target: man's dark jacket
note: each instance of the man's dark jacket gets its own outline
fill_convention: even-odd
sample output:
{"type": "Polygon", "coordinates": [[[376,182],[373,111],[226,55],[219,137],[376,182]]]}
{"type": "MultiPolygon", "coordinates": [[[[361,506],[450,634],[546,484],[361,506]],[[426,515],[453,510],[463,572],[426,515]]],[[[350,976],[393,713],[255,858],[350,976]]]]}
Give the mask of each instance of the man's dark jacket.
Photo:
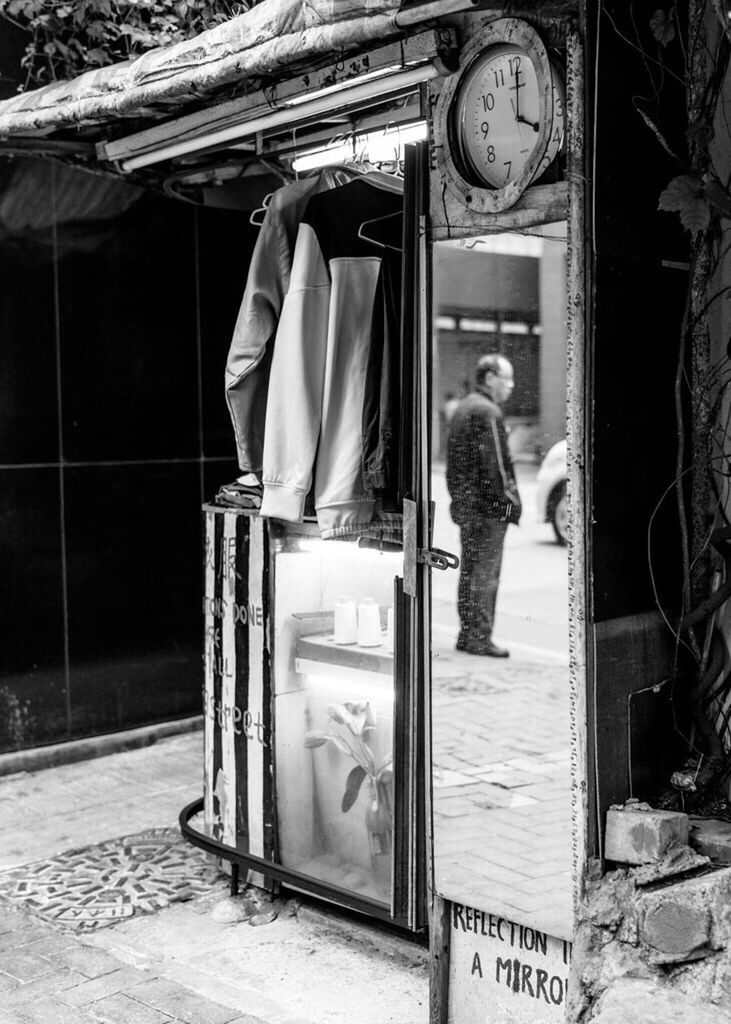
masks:
{"type": "Polygon", "coordinates": [[[502,412],[497,404],[482,392],[473,391],[459,404],[451,420],[447,451],[447,486],[452,501],[450,511],[452,520],[459,525],[471,524],[482,519],[507,519],[517,524],[521,510],[502,412]]]}

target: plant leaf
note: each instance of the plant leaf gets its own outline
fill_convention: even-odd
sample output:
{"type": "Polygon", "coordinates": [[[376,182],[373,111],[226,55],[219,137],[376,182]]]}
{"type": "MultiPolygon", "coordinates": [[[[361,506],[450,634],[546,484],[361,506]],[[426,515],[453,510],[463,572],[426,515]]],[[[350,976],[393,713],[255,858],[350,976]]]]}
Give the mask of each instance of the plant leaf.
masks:
{"type": "Polygon", "coordinates": [[[670,212],[678,212],[683,226],[689,231],[694,234],[707,228],[710,221],[710,207],[704,193],[703,183],[696,175],[684,174],[678,176],[671,181],[660,196],[658,203],[658,209],[670,212]]]}
{"type": "Polygon", "coordinates": [[[680,219],[682,224],[691,234],[695,234],[706,229],[710,222],[710,208],[708,202],[703,198],[699,198],[688,205],[684,210],[680,211],[680,219]]]}
{"type": "Polygon", "coordinates": [[[658,209],[673,212],[680,212],[691,202],[701,196],[703,186],[701,180],[696,175],[688,174],[683,174],[672,179],[660,196],[658,203],[658,209]]]}
{"type": "Polygon", "coordinates": [[[304,746],[310,749],[322,746],[331,738],[328,734],[321,730],[312,730],[307,732],[304,739],[304,746]]]}
{"type": "Polygon", "coordinates": [[[362,767],[356,765],[350,772],[347,778],[345,790],[341,804],[341,809],[344,813],[348,811],[356,801],[360,791],[362,784],[366,777],[366,773],[362,767]]]}
{"type": "Polygon", "coordinates": [[[650,27],[653,35],[657,42],[662,46],[666,46],[675,39],[676,32],[673,17],[674,8],[671,7],[669,12],[667,13],[661,9],[655,11],[650,20],[650,27]]]}

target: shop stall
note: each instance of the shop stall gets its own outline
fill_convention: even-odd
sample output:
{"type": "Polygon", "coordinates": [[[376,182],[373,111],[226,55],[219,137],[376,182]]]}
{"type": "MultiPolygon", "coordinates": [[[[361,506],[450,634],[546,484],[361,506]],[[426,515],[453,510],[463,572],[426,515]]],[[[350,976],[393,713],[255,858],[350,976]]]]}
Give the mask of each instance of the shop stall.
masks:
{"type": "MultiPolygon", "coordinates": [[[[328,161],[322,112],[304,121],[295,155],[313,161],[298,187],[316,193],[303,210],[289,280],[260,342],[245,344],[240,313],[229,360],[228,395],[242,476],[206,508],[206,768],[204,797],[184,810],[180,821],[188,839],[231,864],[234,889],[242,871],[255,883],[305,892],[415,932],[429,931],[433,953],[433,1013],[455,1023],[508,1012],[516,1020],[562,1020],[566,1009],[574,907],[586,855],[584,563],[582,530],[575,526],[569,553],[550,530],[550,508],[569,494],[573,524],[583,518],[584,349],[583,49],[567,17],[505,18],[483,12],[453,17],[436,32],[410,38],[405,52],[431,56],[395,94],[376,82],[366,105],[348,89],[328,95],[329,108],[386,134],[396,119],[424,133],[424,140],[373,164],[364,140],[355,158],[323,171],[317,160],[328,161]],[[522,526],[507,534],[497,622],[511,659],[481,658],[456,648],[460,530],[449,514],[446,403],[470,390],[477,360],[492,353],[515,367],[515,400],[505,408],[511,463],[525,505],[522,526]],[[570,455],[545,507],[536,511],[543,455],[567,436],[570,455]],[[349,287],[338,260],[369,267],[349,301],[360,304],[353,317],[333,308],[333,291],[349,287]],[[384,469],[373,474],[362,444],[372,420],[388,429],[384,469]],[[319,287],[325,310],[306,305],[319,287]]],[[[294,155],[290,126],[256,120],[263,104],[251,97],[252,129],[266,152],[294,155]]],[[[112,154],[133,166],[153,153],[125,138],[112,154]]],[[[285,204],[286,186],[263,206],[263,236],[285,204]]],[[[162,152],[169,157],[178,145],[169,127],[162,152]]],[[[378,50],[369,64],[385,66],[388,58],[378,50]]],[[[269,287],[252,267],[258,293],[269,287]]]]}
{"type": "MultiPolygon", "coordinates": [[[[586,736],[586,578],[584,549],[587,425],[584,43],[573,5],[532,6],[510,18],[492,5],[447,0],[415,5],[370,4],[328,27],[303,25],[298,52],[266,54],[226,36],[224,57],[200,44],[206,59],[191,63],[188,43],[122,72],[105,97],[93,90],[74,98],[74,116],[102,120],[126,112],[167,108],[164,120],[97,141],[97,159],[128,177],[163,175],[167,192],[200,203],[241,192],[243,165],[278,173],[244,209],[261,228],[232,341],[226,383],[241,476],[204,505],[204,792],[180,813],[184,836],[230,866],[233,891],[242,882],[303,892],[429,938],[432,953],[432,1019],[462,1024],[478,1020],[559,1021],[565,1014],[574,912],[590,842],[586,736]],[[488,355],[513,367],[516,386],[503,411],[511,433],[499,457],[519,496],[499,518],[505,524],[522,500],[521,526],[507,525],[495,631],[509,654],[471,652],[459,642],[460,573],[465,574],[465,523],[453,519],[447,444],[454,404],[473,391],[478,361],[488,355]],[[549,450],[567,440],[568,458],[539,506],[549,450]],[[550,528],[561,502],[572,523],[569,549],[550,528]],[[215,92],[249,75],[255,85],[217,102],[215,92]],[[287,72],[258,81],[272,61],[287,72]],[[184,104],[212,90],[194,111],[184,104]]],[[[17,111],[44,132],[44,112],[17,111]]],[[[264,37],[263,4],[249,12],[264,37]]]]}

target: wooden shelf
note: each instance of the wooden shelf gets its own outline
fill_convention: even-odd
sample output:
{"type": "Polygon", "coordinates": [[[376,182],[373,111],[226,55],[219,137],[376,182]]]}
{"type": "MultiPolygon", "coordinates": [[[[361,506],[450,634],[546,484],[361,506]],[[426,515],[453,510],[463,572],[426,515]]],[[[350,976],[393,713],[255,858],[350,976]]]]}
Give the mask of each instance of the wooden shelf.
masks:
{"type": "Polygon", "coordinates": [[[393,676],[393,654],[386,649],[385,641],[378,647],[360,647],[356,644],[348,645],[336,644],[332,633],[297,638],[295,649],[295,670],[304,674],[311,670],[308,666],[315,670],[322,665],[393,676]]]}

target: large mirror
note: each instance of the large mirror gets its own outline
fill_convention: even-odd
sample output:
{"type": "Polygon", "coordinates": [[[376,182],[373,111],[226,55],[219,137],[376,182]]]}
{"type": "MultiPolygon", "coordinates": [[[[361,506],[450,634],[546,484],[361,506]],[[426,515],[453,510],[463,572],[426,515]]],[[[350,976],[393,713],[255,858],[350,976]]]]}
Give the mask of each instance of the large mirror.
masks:
{"type": "Polygon", "coordinates": [[[459,572],[433,572],[432,681],[434,860],[436,890],[441,896],[563,939],[572,935],[566,468],[566,224],[551,224],[526,234],[495,234],[434,245],[433,404],[431,486],[435,505],[434,546],[457,553],[462,561],[459,572]]]}

